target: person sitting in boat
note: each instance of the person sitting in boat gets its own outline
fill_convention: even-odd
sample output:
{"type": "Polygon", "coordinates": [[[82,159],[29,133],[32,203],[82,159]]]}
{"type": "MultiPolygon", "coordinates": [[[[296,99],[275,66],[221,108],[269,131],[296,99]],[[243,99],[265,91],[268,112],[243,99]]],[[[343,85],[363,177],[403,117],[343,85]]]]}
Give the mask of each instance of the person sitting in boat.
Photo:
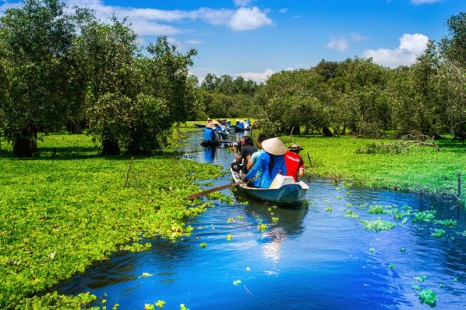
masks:
{"type": "Polygon", "coordinates": [[[261,154],[258,159],[249,172],[248,172],[243,180],[246,181],[253,179],[256,175],[259,169],[262,168],[262,173],[261,178],[253,181],[252,185],[256,187],[265,188],[269,188],[272,182],[278,173],[279,174],[286,175],[287,169],[285,164],[284,155],[287,151],[287,148],[279,138],[273,138],[262,141],[262,147],[265,153],[261,154]]]}
{"type": "MultiPolygon", "coordinates": [[[[264,151],[262,147],[262,142],[268,138],[266,135],[262,134],[261,133],[258,137],[257,142],[258,151],[253,153],[248,159],[247,164],[247,170],[249,171],[257,161],[261,154],[265,153],[265,149],[264,151]]],[[[262,173],[262,168],[260,168],[256,174],[255,178],[260,178],[262,173]]]]}
{"type": "Polygon", "coordinates": [[[241,121],[237,120],[236,125],[237,128],[241,130],[245,129],[244,128],[244,123],[241,121]]]}
{"type": "Polygon", "coordinates": [[[207,124],[204,130],[204,141],[206,142],[217,141],[218,139],[217,133],[213,124],[207,124]]]}
{"type": "Polygon", "coordinates": [[[243,122],[243,126],[245,130],[250,130],[250,123],[246,120],[243,122]]]}
{"type": "Polygon", "coordinates": [[[289,147],[289,151],[286,152],[284,156],[287,169],[288,170],[286,175],[288,176],[292,176],[293,177],[295,182],[298,182],[299,178],[301,178],[304,174],[304,168],[305,170],[303,158],[299,155],[299,152],[304,149],[298,144],[294,143],[289,147]]]}
{"type": "Polygon", "coordinates": [[[217,120],[215,120],[211,123],[214,125],[216,131],[219,132],[222,130],[220,124],[217,120]]]}
{"type": "Polygon", "coordinates": [[[237,172],[241,172],[242,174],[246,174],[247,172],[247,163],[248,157],[258,150],[257,149],[254,145],[253,140],[250,136],[244,135],[241,139],[241,146],[240,151],[241,152],[237,153],[237,149],[235,145],[233,143],[232,147],[235,157],[235,162],[233,162],[231,166],[233,170],[237,172]]]}

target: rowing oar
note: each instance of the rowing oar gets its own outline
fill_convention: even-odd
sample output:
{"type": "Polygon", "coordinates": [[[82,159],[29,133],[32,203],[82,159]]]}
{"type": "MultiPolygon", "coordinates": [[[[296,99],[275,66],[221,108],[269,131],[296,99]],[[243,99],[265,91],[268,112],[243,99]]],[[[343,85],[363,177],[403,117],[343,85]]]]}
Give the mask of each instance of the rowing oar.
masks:
{"type": "Polygon", "coordinates": [[[214,192],[229,188],[244,184],[246,184],[258,178],[256,177],[254,178],[246,181],[242,181],[234,183],[216,187],[211,189],[207,190],[197,193],[187,196],[186,199],[188,199],[188,200],[203,196],[207,195],[214,192]]]}

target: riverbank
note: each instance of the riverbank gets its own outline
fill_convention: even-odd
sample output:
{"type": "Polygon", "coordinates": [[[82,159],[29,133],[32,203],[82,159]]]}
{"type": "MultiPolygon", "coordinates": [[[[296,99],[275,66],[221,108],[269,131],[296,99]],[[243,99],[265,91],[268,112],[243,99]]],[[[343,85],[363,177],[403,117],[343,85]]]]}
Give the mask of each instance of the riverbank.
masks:
{"type": "Polygon", "coordinates": [[[331,179],[351,185],[372,188],[377,188],[408,192],[427,193],[441,196],[458,197],[458,174],[462,175],[461,188],[461,199],[464,203],[466,196],[466,146],[459,141],[447,139],[435,141],[436,146],[403,140],[369,139],[346,136],[327,138],[316,136],[299,136],[289,137],[283,136],[282,139],[288,147],[292,142],[300,143],[304,149],[300,153],[306,165],[306,175],[312,175],[331,179]]]}
{"type": "Polygon", "coordinates": [[[191,228],[185,225],[186,218],[205,212],[206,205],[193,206],[185,197],[200,190],[198,182],[217,177],[221,168],[214,165],[204,165],[191,161],[178,159],[176,152],[170,151],[151,157],[130,158],[126,156],[100,157],[89,136],[52,134],[39,139],[40,158],[19,159],[8,156],[8,145],[2,144],[4,152],[0,158],[0,211],[2,215],[0,222],[1,241],[0,309],[36,307],[47,308],[52,305],[56,308],[79,308],[93,300],[93,296],[85,294],[77,297],[70,297],[53,294],[27,299],[27,297],[43,292],[59,281],[68,278],[77,272],[83,271],[94,262],[105,259],[112,253],[120,250],[139,251],[149,247],[150,243],[141,243],[141,237],[161,236],[173,239],[190,233],[191,228]]]}
{"type": "MultiPolygon", "coordinates": [[[[185,218],[204,212],[206,205],[193,207],[184,197],[200,190],[197,180],[209,180],[220,175],[220,167],[213,165],[204,165],[177,158],[176,142],[164,152],[153,157],[137,157],[132,161],[130,157],[100,157],[90,137],[83,135],[50,134],[39,139],[40,158],[30,159],[16,159],[9,156],[12,147],[2,142],[3,153],[0,159],[0,182],[2,189],[0,200],[0,210],[3,216],[0,224],[2,237],[0,283],[0,308],[54,305],[59,308],[75,308],[92,301],[94,297],[86,294],[77,297],[61,296],[52,293],[27,299],[26,297],[43,292],[57,282],[85,269],[94,262],[105,259],[112,253],[119,250],[140,251],[151,245],[140,243],[141,236],[161,235],[173,239],[189,233],[191,228],[185,226],[185,218]]],[[[373,154],[357,152],[371,144],[393,143],[393,140],[378,140],[349,137],[329,138],[302,136],[295,136],[291,142],[289,137],[281,137],[287,145],[297,141],[305,148],[301,153],[307,167],[306,174],[335,179],[342,184],[449,195],[455,195],[457,188],[456,173],[466,174],[465,168],[466,158],[465,145],[447,140],[438,142],[440,152],[431,147],[411,146],[408,152],[373,154]]],[[[180,128],[180,135],[192,129],[189,124],[180,128]]]]}

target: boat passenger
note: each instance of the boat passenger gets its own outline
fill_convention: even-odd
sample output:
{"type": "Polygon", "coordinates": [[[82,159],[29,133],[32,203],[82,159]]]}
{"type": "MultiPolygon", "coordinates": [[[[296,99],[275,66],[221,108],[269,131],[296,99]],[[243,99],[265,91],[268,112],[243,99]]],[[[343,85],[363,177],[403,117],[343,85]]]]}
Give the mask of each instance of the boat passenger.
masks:
{"type": "Polygon", "coordinates": [[[286,152],[284,156],[287,169],[288,170],[286,175],[288,176],[292,176],[293,177],[295,182],[298,182],[299,178],[301,178],[304,174],[304,162],[302,158],[299,154],[299,151],[303,150],[303,149],[300,144],[293,143],[289,148],[289,151],[286,152]]]}
{"type": "Polygon", "coordinates": [[[257,148],[254,146],[253,139],[249,136],[246,135],[241,138],[241,148],[239,153],[237,153],[237,149],[235,145],[233,143],[232,148],[232,149],[234,153],[236,161],[231,166],[234,171],[238,172],[242,171],[243,175],[247,173],[247,164],[248,156],[252,155],[253,153],[257,151],[257,148]]]}
{"type": "Polygon", "coordinates": [[[214,124],[207,124],[204,130],[204,141],[214,141],[218,140],[217,134],[214,126],[212,125],[214,124]]]}
{"type": "Polygon", "coordinates": [[[253,185],[262,188],[269,188],[272,182],[278,173],[279,174],[286,175],[287,171],[284,158],[287,148],[279,138],[273,138],[262,141],[262,147],[265,151],[265,153],[261,154],[256,162],[243,180],[247,181],[253,179],[256,175],[259,169],[262,168],[262,173],[261,177],[258,182],[253,181],[253,185]]]}
{"type": "MultiPolygon", "coordinates": [[[[248,159],[247,166],[247,170],[249,171],[257,161],[261,154],[265,152],[262,147],[262,142],[268,138],[266,135],[262,134],[261,133],[258,137],[257,142],[258,151],[253,153],[248,159]]],[[[262,170],[261,166],[255,176],[256,180],[252,182],[256,182],[256,184],[253,183],[254,186],[258,187],[260,183],[260,178],[262,174],[262,170]]]]}

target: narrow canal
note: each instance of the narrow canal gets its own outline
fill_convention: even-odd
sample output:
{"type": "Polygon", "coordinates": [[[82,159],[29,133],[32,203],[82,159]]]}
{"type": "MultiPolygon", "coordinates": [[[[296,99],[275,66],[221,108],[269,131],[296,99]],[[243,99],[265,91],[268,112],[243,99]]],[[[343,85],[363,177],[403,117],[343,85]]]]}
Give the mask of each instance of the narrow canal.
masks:
{"type": "MultiPolygon", "coordinates": [[[[341,184],[336,186],[326,180],[312,178],[305,180],[309,185],[306,205],[295,209],[286,209],[250,200],[233,190],[223,190],[224,195],[232,197],[233,205],[213,200],[215,207],[187,223],[195,228],[191,236],[175,243],[164,240],[152,240],[153,249],[140,253],[119,253],[76,276],[61,287],[60,293],[77,294],[88,291],[98,296],[100,306],[110,309],[117,303],[120,309],[144,309],[146,304],[154,305],[158,300],[165,301],[163,309],[180,309],[181,303],[191,310],[204,309],[409,309],[416,308],[466,309],[466,217],[464,208],[457,208],[454,202],[411,194],[378,190],[346,188],[341,184]],[[382,222],[381,231],[368,230],[366,226],[382,222]],[[394,228],[388,229],[390,223],[396,224],[394,228]]],[[[228,169],[233,154],[226,149],[204,150],[199,147],[200,134],[195,134],[188,142],[184,157],[197,161],[218,164],[228,169]]],[[[215,186],[231,183],[230,175],[215,180],[215,186]]]]}

